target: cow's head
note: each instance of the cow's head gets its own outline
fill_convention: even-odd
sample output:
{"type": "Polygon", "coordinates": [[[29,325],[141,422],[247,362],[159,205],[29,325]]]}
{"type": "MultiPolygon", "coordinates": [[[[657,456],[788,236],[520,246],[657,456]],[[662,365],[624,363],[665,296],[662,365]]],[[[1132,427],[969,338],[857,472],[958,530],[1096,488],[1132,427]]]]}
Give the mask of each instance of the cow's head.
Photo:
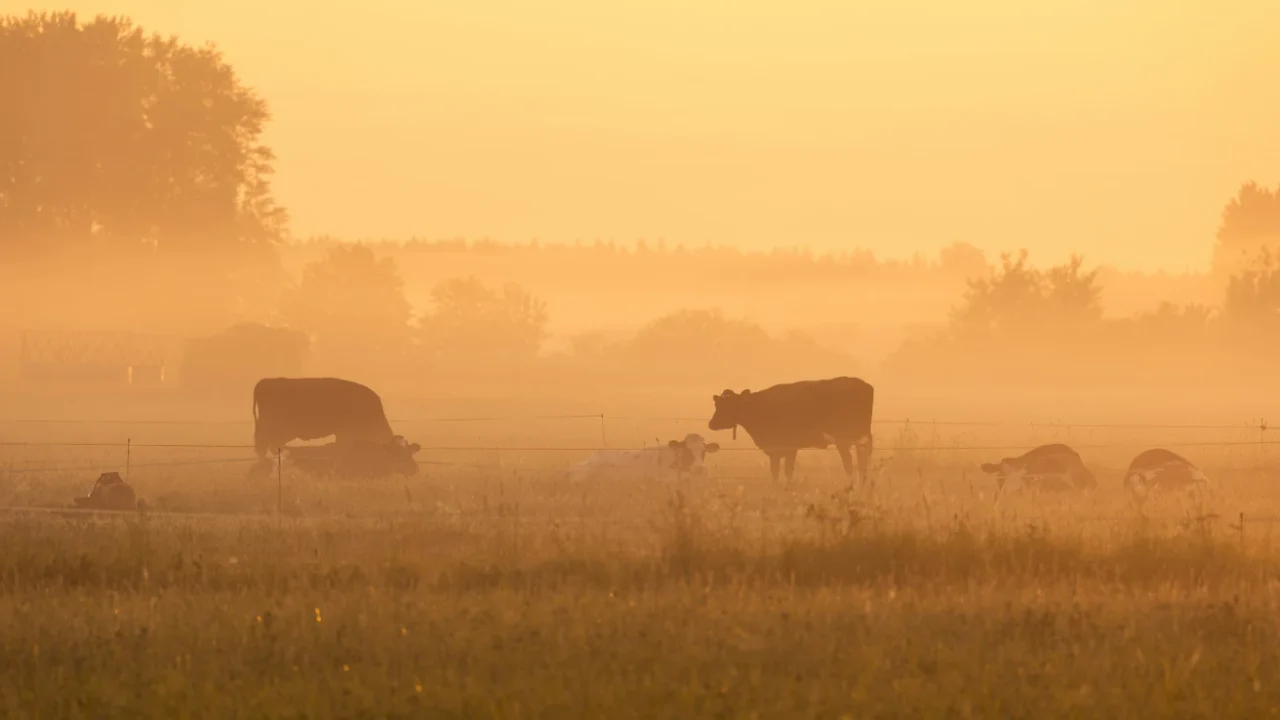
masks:
{"type": "Polygon", "coordinates": [[[684,440],[670,440],[668,446],[671,463],[670,468],[680,472],[688,472],[700,475],[705,474],[706,470],[704,462],[707,454],[718,452],[720,448],[719,443],[707,443],[701,435],[695,434],[688,434],[684,440]]]}
{"type": "Polygon", "coordinates": [[[413,456],[422,448],[418,443],[409,444],[401,435],[394,435],[388,449],[388,454],[393,471],[406,475],[416,475],[419,469],[413,456]]]}
{"type": "Polygon", "coordinates": [[[741,424],[744,400],[750,396],[750,390],[745,390],[740,394],[728,389],[721,394],[712,397],[715,405],[715,411],[708,424],[709,429],[717,431],[733,429],[736,435],[736,427],[741,424]]]}
{"type": "Polygon", "coordinates": [[[1026,472],[1026,468],[1014,458],[1004,458],[998,463],[985,463],[981,465],[982,472],[995,475],[997,483],[998,491],[1002,491],[1008,487],[1012,492],[1021,488],[1023,477],[1026,472]]]}

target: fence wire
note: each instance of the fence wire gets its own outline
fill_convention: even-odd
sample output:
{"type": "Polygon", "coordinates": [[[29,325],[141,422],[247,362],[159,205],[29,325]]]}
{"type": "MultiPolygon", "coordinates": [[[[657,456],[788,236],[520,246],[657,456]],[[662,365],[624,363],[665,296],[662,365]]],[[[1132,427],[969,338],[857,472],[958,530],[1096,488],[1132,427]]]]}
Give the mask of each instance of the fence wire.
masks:
{"type": "MultiPolygon", "coordinates": [[[[994,421],[931,419],[927,417],[872,419],[872,425],[905,425],[951,427],[984,427],[1003,428],[1024,427],[1037,429],[1050,428],[1075,429],[1164,429],[1187,430],[1268,430],[1266,420],[1251,419],[1247,422],[1231,424],[1133,423],[1094,423],[1057,420],[1047,421],[994,421]]],[[[401,424],[507,422],[560,420],[591,420],[605,422],[623,421],[632,422],[687,422],[706,423],[709,417],[673,416],[614,415],[606,413],[587,414],[389,418],[389,422],[401,424]]],[[[69,419],[0,418],[2,424],[165,426],[250,426],[255,423],[253,419],[69,419]]]]}
{"type": "MultiPolygon", "coordinates": [[[[13,441],[0,443],[0,447],[56,448],[183,449],[254,449],[255,445],[239,444],[154,443],[51,441],[13,441]]],[[[642,452],[655,449],[660,446],[612,448],[602,448],[598,446],[504,446],[492,445],[462,446],[432,446],[422,445],[419,452],[642,452]]],[[[1253,441],[1225,441],[1141,440],[1106,443],[1067,443],[1071,448],[1094,449],[1117,449],[1146,446],[1191,447],[1252,447],[1278,445],[1280,441],[1263,440],[1253,441]]],[[[1035,446],[1023,443],[999,445],[877,445],[872,448],[876,452],[949,452],[1025,450],[1035,446]]],[[[720,447],[717,452],[762,452],[758,447],[720,447]]],[[[811,446],[799,446],[792,448],[778,447],[779,450],[796,450],[815,449],[811,446]]],[[[289,450],[304,447],[324,447],[320,446],[286,446],[282,449],[289,450]]]]}

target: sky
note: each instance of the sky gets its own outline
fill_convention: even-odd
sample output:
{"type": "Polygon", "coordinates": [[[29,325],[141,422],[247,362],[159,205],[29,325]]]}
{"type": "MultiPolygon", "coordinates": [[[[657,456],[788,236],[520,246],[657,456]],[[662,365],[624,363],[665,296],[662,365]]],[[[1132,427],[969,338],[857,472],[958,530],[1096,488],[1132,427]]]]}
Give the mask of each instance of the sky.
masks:
{"type": "Polygon", "coordinates": [[[269,101],[274,117],[265,141],[278,152],[276,192],[291,214],[294,236],[329,234],[344,238],[486,238],[515,242],[663,239],[670,245],[809,246],[817,250],[867,248],[886,258],[929,254],[952,242],[968,242],[992,252],[1026,247],[1036,262],[1056,262],[1077,251],[1089,261],[1140,269],[1205,268],[1222,207],[1244,181],[1280,184],[1280,85],[1270,76],[1280,58],[1280,4],[1271,0],[934,0],[648,1],[550,0],[328,0],[68,0],[59,6],[0,0],[0,11],[55,10],[126,15],[145,28],[198,44],[214,41],[245,82],[269,101]]]}

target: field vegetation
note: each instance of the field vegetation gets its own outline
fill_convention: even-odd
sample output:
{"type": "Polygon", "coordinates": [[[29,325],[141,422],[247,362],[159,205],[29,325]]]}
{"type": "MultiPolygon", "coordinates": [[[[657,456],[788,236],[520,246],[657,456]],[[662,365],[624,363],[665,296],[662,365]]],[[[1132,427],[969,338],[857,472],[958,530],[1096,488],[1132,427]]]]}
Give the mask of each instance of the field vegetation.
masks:
{"type": "Polygon", "coordinates": [[[346,717],[1265,717],[1280,709],[1280,550],[1272,534],[1280,514],[1274,423],[1280,322],[1280,189],[1247,181],[1226,202],[1202,270],[1138,273],[1075,257],[1055,265],[954,242],[932,257],[882,259],[856,247],[819,255],[782,236],[772,252],[649,241],[295,238],[272,190],[274,151],[263,142],[271,110],[216,48],[153,34],[124,19],[36,13],[0,17],[0,97],[17,112],[0,113],[0,426],[0,717],[346,717]],[[642,447],[706,430],[712,393],[851,374],[876,386],[874,478],[850,488],[833,453],[802,452],[796,482],[774,484],[748,437],[707,437],[724,445],[706,478],[572,484],[564,470],[596,447],[642,447]],[[423,446],[417,477],[364,482],[302,475],[286,465],[269,481],[250,481],[253,382],[281,376],[336,376],[366,383],[382,396],[395,431],[423,446]],[[1099,474],[1100,490],[1086,497],[1001,496],[978,465],[1052,441],[1069,442],[1099,474]],[[1215,480],[1207,493],[1135,503],[1120,486],[1129,459],[1151,446],[1180,451],[1215,480]],[[121,471],[151,507],[145,514],[92,514],[62,510],[103,471],[121,471]]]}
{"type": "MultiPolygon", "coordinates": [[[[1194,433],[1216,444],[1183,447],[1216,481],[1211,492],[1136,505],[1119,487],[1123,467],[1156,430],[1098,430],[1076,442],[1101,481],[1098,494],[1087,498],[994,497],[995,484],[975,467],[1013,444],[1062,439],[1063,429],[941,430],[906,425],[882,428],[873,482],[850,488],[831,453],[804,453],[795,482],[772,484],[757,451],[729,439],[705,478],[571,484],[563,472],[584,450],[430,450],[418,477],[370,482],[303,476],[284,465],[279,484],[249,482],[244,449],[132,448],[131,481],[155,508],[146,515],[87,515],[28,509],[0,516],[0,613],[10,670],[0,680],[4,716],[515,717],[710,715],[741,717],[923,716],[928,717],[1265,716],[1277,705],[1279,548],[1272,535],[1280,504],[1267,447],[1246,429],[1194,433]]],[[[62,505],[103,469],[119,467],[120,447],[42,449],[13,447],[0,502],[8,506],[62,505]]],[[[568,445],[563,436],[547,435],[529,448],[568,445]]],[[[173,439],[204,440],[189,428],[166,430],[173,439]]]]}

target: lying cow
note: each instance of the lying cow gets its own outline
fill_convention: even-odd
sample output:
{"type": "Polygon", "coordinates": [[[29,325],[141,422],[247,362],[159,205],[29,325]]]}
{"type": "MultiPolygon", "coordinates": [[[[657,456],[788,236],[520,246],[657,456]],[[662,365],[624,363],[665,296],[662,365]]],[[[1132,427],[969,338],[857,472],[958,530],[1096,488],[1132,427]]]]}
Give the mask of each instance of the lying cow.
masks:
{"type": "Polygon", "coordinates": [[[1149,449],[1136,456],[1130,464],[1124,479],[1124,488],[1140,497],[1155,493],[1175,491],[1208,486],[1209,478],[1194,465],[1181,456],[1166,449],[1149,449]]]}
{"type": "Polygon", "coordinates": [[[736,430],[739,425],[747,432],[755,444],[769,457],[772,478],[777,481],[780,467],[784,462],[787,479],[793,478],[798,449],[824,449],[834,445],[838,451],[846,474],[852,479],[855,467],[852,450],[856,445],[858,477],[865,481],[872,449],[871,423],[874,398],[873,386],[860,379],[849,376],[830,379],[780,384],[755,392],[748,390],[737,393],[726,389],[722,394],[713,396],[715,411],[707,426],[712,430],[736,430]]]}
{"type": "Polygon", "coordinates": [[[134,489],[126,483],[117,472],[107,472],[100,475],[88,496],[75,497],[74,501],[77,506],[88,509],[111,510],[135,510],[143,508],[144,503],[137,498],[134,489]]]}
{"type": "Polygon", "coordinates": [[[667,444],[640,450],[600,450],[570,469],[569,478],[576,481],[596,477],[636,476],[651,477],[670,472],[676,473],[677,477],[687,474],[702,475],[706,473],[705,461],[706,455],[720,451],[719,443],[707,443],[701,435],[689,434],[682,440],[671,440],[667,444]]]}
{"type": "Polygon", "coordinates": [[[250,471],[254,476],[270,472],[271,464],[267,459],[268,452],[294,440],[308,441],[333,436],[342,465],[361,474],[384,475],[393,472],[410,475],[417,473],[417,466],[412,457],[421,446],[406,443],[403,437],[394,434],[377,393],[362,384],[335,378],[265,378],[255,385],[253,395],[255,449],[261,461],[250,471]]]}
{"type": "Polygon", "coordinates": [[[1005,458],[998,463],[985,463],[980,466],[984,472],[995,475],[998,483],[998,494],[1007,490],[1015,492],[1024,489],[1040,492],[1057,492],[1091,490],[1097,488],[1097,481],[1093,473],[1084,465],[1080,456],[1076,451],[1063,444],[1050,444],[1037,447],[1017,457],[1005,458]]]}
{"type": "MultiPolygon", "coordinates": [[[[411,476],[418,472],[418,467],[412,456],[419,448],[417,444],[407,445],[401,436],[393,436],[393,444],[387,445],[329,443],[316,446],[286,446],[281,449],[281,460],[289,466],[310,474],[319,475],[333,474],[348,477],[360,477],[375,478],[396,474],[411,476]]],[[[261,467],[255,468],[258,474],[270,473],[275,464],[269,461],[260,461],[261,467]]]]}

